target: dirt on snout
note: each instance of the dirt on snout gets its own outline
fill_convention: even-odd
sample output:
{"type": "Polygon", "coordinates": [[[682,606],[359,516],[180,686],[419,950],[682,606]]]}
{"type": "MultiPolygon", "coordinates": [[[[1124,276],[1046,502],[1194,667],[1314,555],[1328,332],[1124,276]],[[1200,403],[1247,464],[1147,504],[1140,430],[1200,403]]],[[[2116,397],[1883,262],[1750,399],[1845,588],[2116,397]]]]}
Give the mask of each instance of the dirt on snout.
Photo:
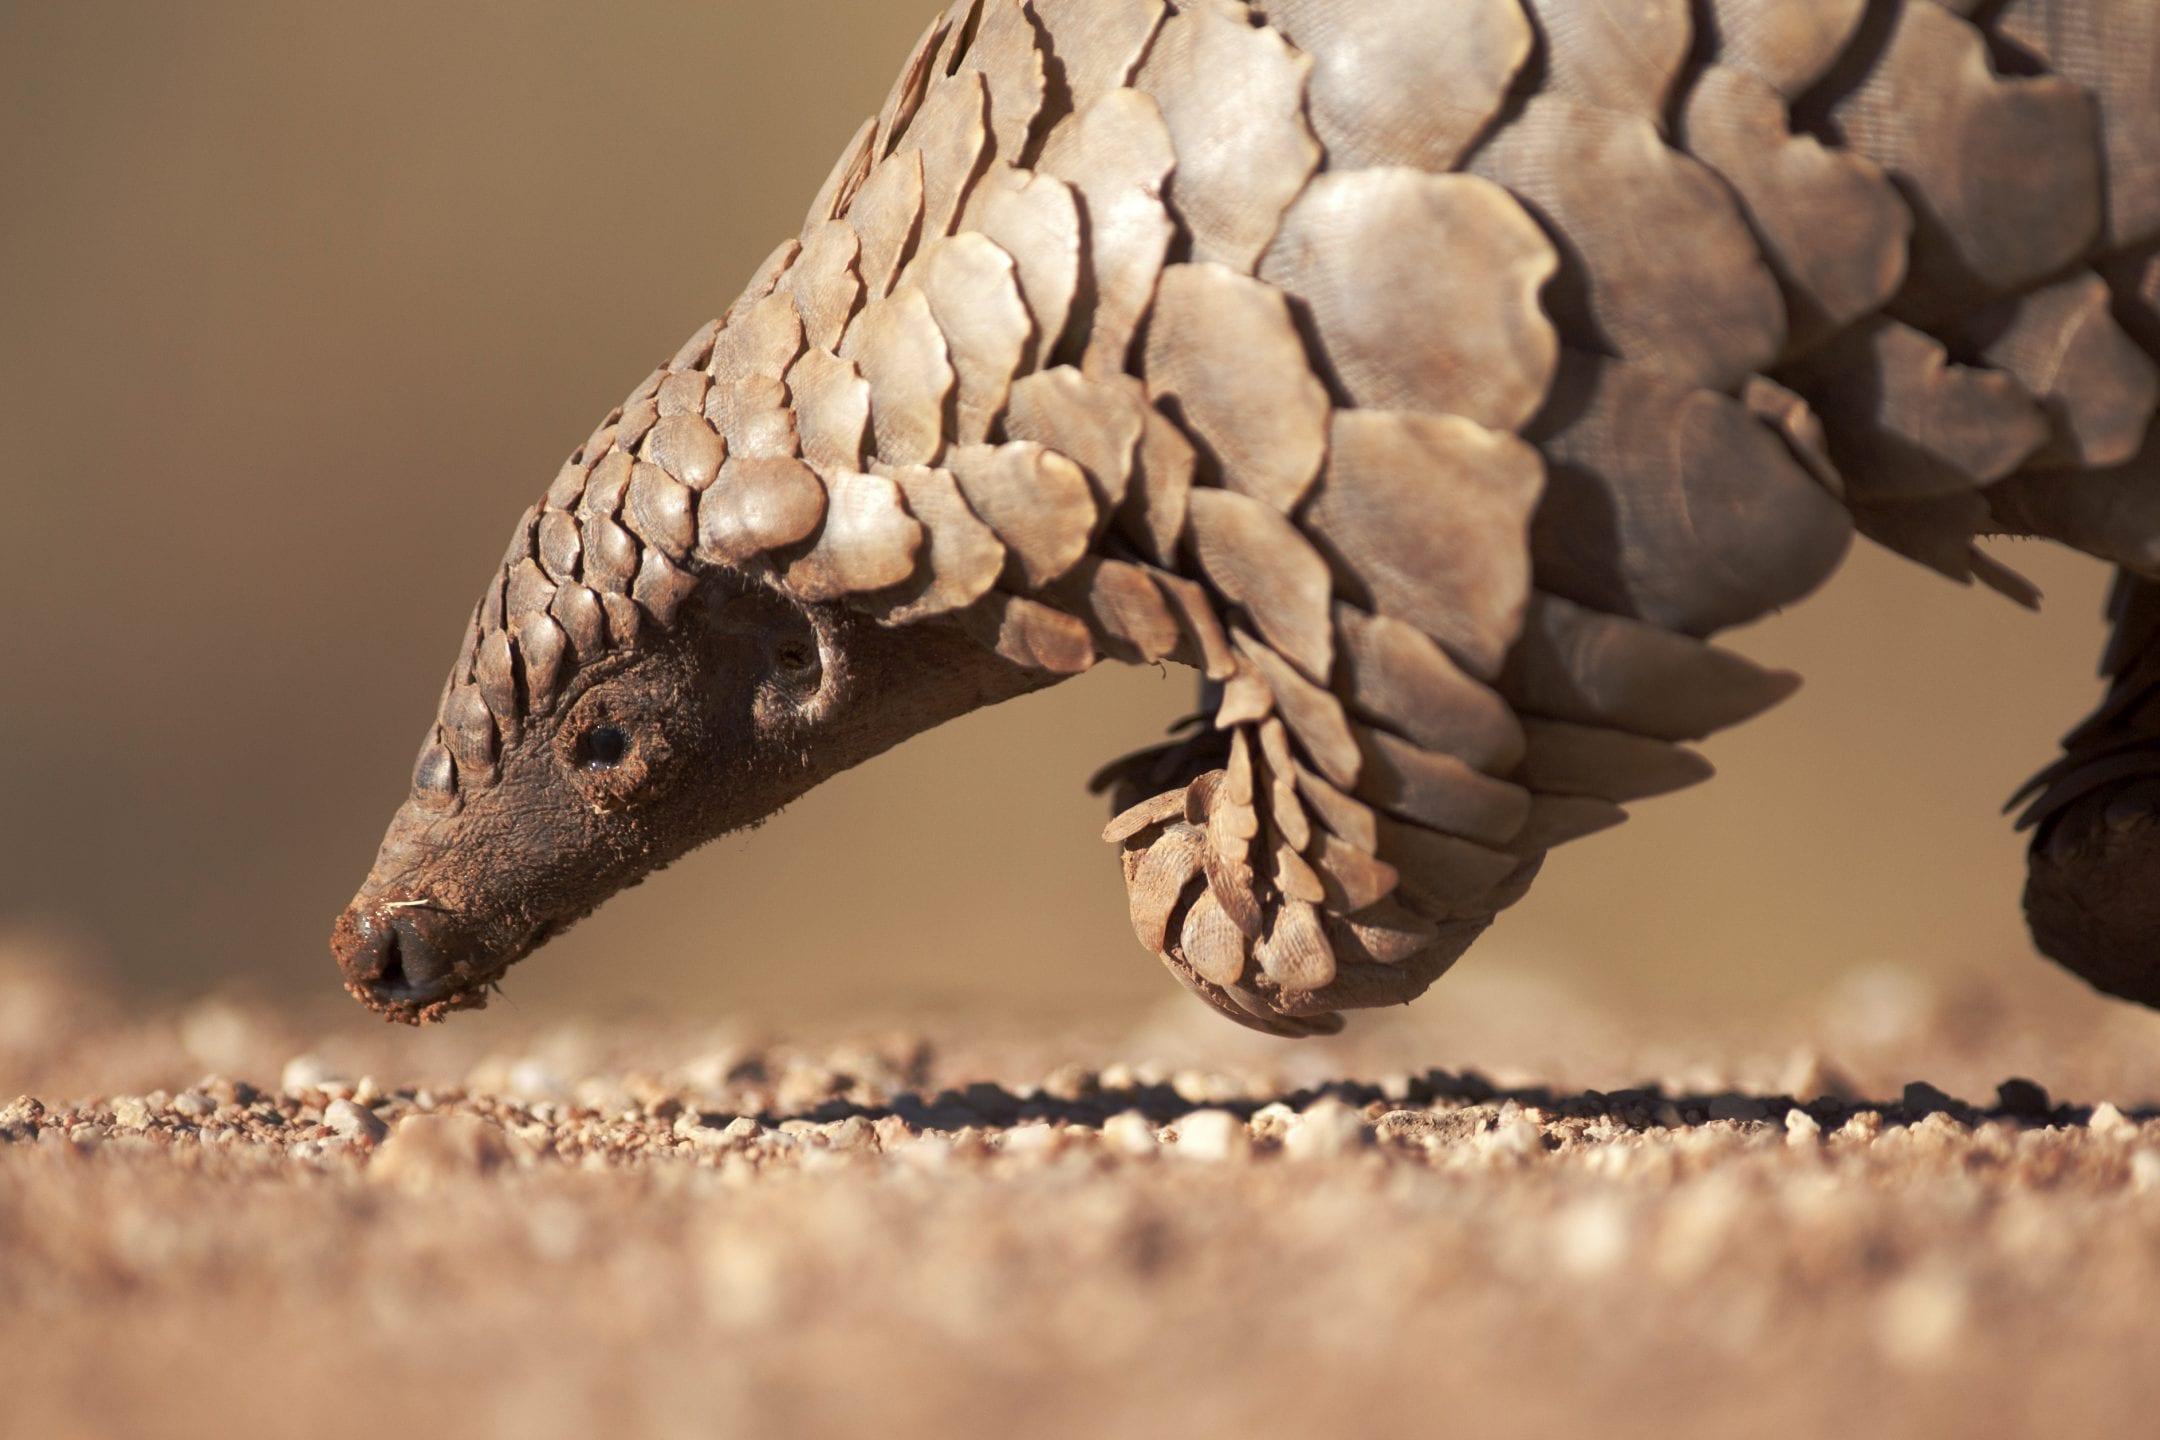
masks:
{"type": "Polygon", "coordinates": [[[1313,1047],[1248,1040],[1185,1003],[1134,1031],[1012,1037],[1010,1024],[837,1034],[789,1043],[673,1021],[537,1031],[491,1017],[417,1036],[211,1005],[126,1021],[53,972],[0,969],[0,1071],[33,1091],[0,1107],[0,1433],[28,1436],[250,1436],[1161,1435],[2148,1435],[2160,1402],[2152,1339],[2160,1291],[2160,1022],[2065,990],[1945,997],[1883,979],[1774,1035],[1644,1037],[1560,997],[1467,977],[1445,1002],[1313,1047]]]}

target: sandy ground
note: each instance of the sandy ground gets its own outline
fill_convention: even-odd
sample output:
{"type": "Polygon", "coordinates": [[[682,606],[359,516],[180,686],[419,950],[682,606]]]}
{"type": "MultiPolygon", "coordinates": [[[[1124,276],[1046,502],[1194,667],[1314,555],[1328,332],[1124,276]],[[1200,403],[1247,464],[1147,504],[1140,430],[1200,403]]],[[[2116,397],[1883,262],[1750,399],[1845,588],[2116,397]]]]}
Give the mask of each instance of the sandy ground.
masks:
{"type": "Polygon", "coordinates": [[[1184,1001],[1123,1034],[860,1029],[792,1041],[670,1020],[542,1030],[498,1012],[422,1034],[215,1003],[134,1019],[60,969],[0,963],[0,1074],[31,1092],[0,1107],[0,1432],[50,1437],[434,1434],[489,1436],[1434,1434],[1529,1435],[2150,1435],[2160,1393],[2153,1352],[2160,1268],[2160,1021],[2037,977],[2029,991],[1933,995],[1891,975],[1855,984],[1781,1033],[1706,1034],[1683,1015],[1657,1036],[1488,974],[1322,1046],[1246,1038],[1184,1001]]]}

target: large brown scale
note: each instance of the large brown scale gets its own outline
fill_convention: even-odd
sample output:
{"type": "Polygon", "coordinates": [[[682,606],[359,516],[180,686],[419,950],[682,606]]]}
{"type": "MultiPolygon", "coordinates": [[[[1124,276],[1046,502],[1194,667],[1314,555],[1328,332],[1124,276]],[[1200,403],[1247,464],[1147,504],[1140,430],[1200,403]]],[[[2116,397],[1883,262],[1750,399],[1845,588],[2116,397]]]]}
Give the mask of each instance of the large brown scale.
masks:
{"type": "MultiPolygon", "coordinates": [[[[1955,579],[2033,598],[1974,538],[1996,532],[2048,536],[2121,565],[2114,696],[2042,782],[2031,906],[2042,944],[2107,988],[2160,1004],[2160,915],[2109,885],[2153,890],[2160,861],[2117,875],[2160,787],[2160,592],[2135,576],[2160,573],[2160,4],[2123,0],[961,0],[935,19],[811,206],[722,320],[704,326],[594,431],[523,520],[457,661],[407,809],[446,814],[499,780],[501,749],[551,722],[591,664],[662,638],[702,586],[722,580],[922,633],[961,632],[1037,684],[1107,660],[1186,662],[1205,673],[1210,713],[1183,738],[1105,769],[1138,937],[1182,983],[1234,1020],[1285,1035],[1335,1029],[1339,1010],[1413,999],[1526,889],[1548,848],[1621,822],[1625,805],[1707,777],[1689,742],[1765,710],[1798,683],[1709,644],[1708,636],[1804,597],[1837,569],[1855,530],[1955,579]]],[[[404,1019],[471,1002],[515,955],[461,955],[431,989],[389,985],[381,940],[419,896],[410,860],[372,877],[338,939],[355,993],[404,1019]]]]}

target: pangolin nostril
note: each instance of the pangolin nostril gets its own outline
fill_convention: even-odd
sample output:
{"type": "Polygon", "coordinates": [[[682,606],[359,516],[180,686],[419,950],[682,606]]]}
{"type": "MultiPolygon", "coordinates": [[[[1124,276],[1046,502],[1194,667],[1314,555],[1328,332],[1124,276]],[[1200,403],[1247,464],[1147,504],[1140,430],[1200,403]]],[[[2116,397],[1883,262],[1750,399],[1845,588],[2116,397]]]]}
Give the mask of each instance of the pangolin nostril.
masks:
{"type": "Polygon", "coordinates": [[[426,1001],[454,987],[462,970],[456,957],[462,953],[454,931],[438,938],[440,927],[426,911],[410,902],[395,901],[373,905],[357,905],[343,914],[332,936],[332,948],[349,982],[383,999],[397,1002],[426,1001]]]}
{"type": "Polygon", "coordinates": [[[402,951],[398,929],[393,925],[378,923],[384,936],[378,951],[380,967],[371,983],[379,990],[391,992],[403,991],[409,988],[409,981],[404,971],[402,951]]]}
{"type": "Polygon", "coordinates": [[[375,986],[384,993],[414,996],[434,994],[453,982],[458,968],[452,953],[440,944],[423,918],[424,912],[408,909],[396,909],[376,921],[388,934],[384,969],[375,986]]]}

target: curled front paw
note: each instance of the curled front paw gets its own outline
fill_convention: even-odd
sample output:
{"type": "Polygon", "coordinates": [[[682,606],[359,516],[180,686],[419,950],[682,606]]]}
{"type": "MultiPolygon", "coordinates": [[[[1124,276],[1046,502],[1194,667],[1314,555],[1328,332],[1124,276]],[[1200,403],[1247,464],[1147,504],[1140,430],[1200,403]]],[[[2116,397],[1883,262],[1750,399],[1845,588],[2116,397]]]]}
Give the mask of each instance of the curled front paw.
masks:
{"type": "MultiPolygon", "coordinates": [[[[1240,729],[1229,735],[1227,763],[1128,807],[1105,830],[1105,840],[1120,846],[1135,934],[1183,986],[1238,1023],[1278,1036],[1329,1034],[1342,1028],[1341,1010],[1408,1003],[1428,988],[1527,885],[1538,863],[1434,835],[1442,856],[1420,856],[1426,866],[1413,878],[1312,815],[1298,788],[1322,783],[1269,754],[1280,747],[1240,729]],[[1445,858],[1463,862],[1446,874],[1445,858]]],[[[1324,801],[1343,830],[1377,834],[1387,822],[1339,793],[1324,801]]]]}

